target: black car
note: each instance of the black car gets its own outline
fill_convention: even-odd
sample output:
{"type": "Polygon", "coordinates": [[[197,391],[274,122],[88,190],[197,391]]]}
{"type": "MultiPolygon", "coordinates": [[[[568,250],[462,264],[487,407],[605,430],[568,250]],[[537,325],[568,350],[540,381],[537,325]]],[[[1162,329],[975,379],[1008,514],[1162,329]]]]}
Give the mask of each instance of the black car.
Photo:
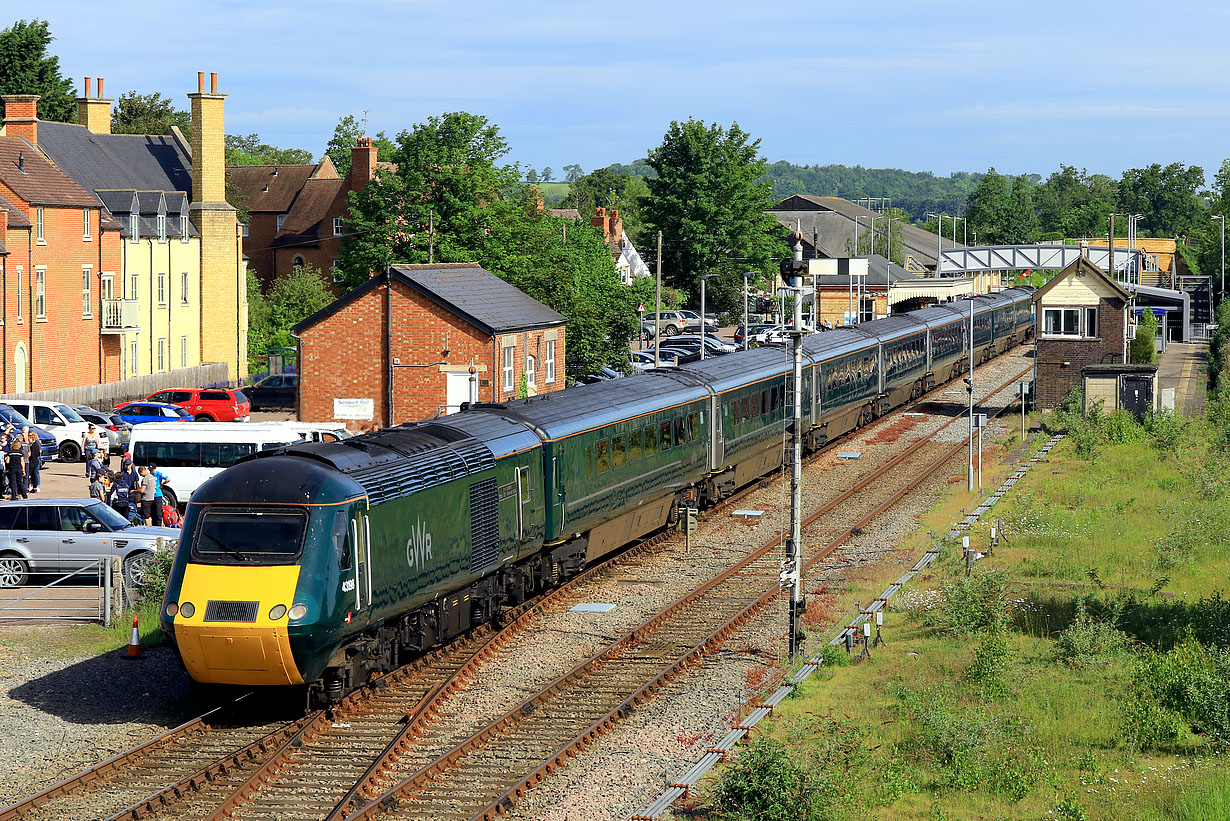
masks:
{"type": "MultiPolygon", "coordinates": [[[[750,332],[754,340],[756,335],[761,332],[776,327],[771,323],[749,323],[750,332]]],[[[742,346],[744,335],[744,325],[739,325],[734,334],[734,341],[737,345],[742,346]]],[[[750,344],[752,340],[748,340],[750,344]]]]}
{"type": "Polygon", "coordinates": [[[247,396],[252,411],[273,407],[280,408],[291,408],[295,406],[299,375],[292,373],[270,375],[249,386],[243,387],[243,393],[247,396]]]}
{"type": "MultiPolygon", "coordinates": [[[[669,351],[675,355],[677,364],[682,365],[700,361],[701,358],[699,342],[687,343],[686,342],[669,345],[662,344],[661,351],[669,351]]],[[[707,357],[712,352],[706,351],[707,357]]]]}

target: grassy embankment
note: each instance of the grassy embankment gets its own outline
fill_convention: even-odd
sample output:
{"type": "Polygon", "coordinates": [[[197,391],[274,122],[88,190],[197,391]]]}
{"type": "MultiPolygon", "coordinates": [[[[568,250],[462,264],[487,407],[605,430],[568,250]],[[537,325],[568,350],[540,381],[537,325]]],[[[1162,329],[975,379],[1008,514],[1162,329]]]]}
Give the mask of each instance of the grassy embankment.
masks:
{"type": "MultiPolygon", "coordinates": [[[[1211,427],[1163,418],[1147,430],[1118,415],[1079,427],[1000,504],[992,515],[1004,521],[1006,538],[967,580],[959,549],[946,548],[941,560],[892,603],[883,634],[889,645],[873,649],[871,660],[847,666],[844,650],[831,656],[835,663],[779,709],[761,737],[709,784],[700,802],[712,818],[803,819],[1207,819],[1230,818],[1230,773],[1221,756],[1230,723],[1230,607],[1219,598],[1230,572],[1230,460],[1213,446],[1211,427]]],[[[901,571],[893,564],[845,589],[814,597],[819,607],[871,598],[901,571]]],[[[971,503],[962,486],[927,516],[920,531],[946,532],[961,506],[971,503]]],[[[990,521],[971,532],[971,543],[985,549],[990,521]]]]}

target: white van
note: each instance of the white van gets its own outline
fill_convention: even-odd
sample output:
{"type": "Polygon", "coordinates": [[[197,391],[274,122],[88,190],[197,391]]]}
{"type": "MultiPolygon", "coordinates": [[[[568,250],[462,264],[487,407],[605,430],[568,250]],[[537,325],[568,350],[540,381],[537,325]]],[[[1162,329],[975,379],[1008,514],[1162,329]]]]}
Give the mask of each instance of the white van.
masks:
{"type": "Polygon", "coordinates": [[[129,447],[137,467],[153,464],[168,478],[163,490],[168,503],[178,506],[187,502],[195,490],[207,480],[235,462],[258,451],[271,450],[305,440],[304,436],[290,425],[276,422],[247,424],[195,422],[189,424],[153,422],[134,426],[129,447]]]}
{"type": "MultiPolygon", "coordinates": [[[[41,400],[13,399],[3,401],[38,427],[43,429],[55,436],[59,460],[70,462],[76,462],[82,458],[82,439],[88,429],[89,423],[67,404],[41,400]]],[[[106,440],[105,430],[100,436],[100,440],[106,440]]]]}

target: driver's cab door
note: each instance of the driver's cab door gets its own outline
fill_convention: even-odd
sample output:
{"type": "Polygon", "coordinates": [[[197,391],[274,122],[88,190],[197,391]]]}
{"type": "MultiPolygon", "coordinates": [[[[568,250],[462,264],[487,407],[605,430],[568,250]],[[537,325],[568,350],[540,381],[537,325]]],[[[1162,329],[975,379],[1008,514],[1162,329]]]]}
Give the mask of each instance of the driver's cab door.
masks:
{"type": "MultiPolygon", "coordinates": [[[[353,514],[350,519],[350,542],[352,546],[351,557],[354,600],[354,611],[356,616],[370,612],[372,595],[370,527],[369,512],[365,502],[361,502],[355,506],[353,514]]],[[[362,621],[366,621],[365,614],[362,621]]]]}

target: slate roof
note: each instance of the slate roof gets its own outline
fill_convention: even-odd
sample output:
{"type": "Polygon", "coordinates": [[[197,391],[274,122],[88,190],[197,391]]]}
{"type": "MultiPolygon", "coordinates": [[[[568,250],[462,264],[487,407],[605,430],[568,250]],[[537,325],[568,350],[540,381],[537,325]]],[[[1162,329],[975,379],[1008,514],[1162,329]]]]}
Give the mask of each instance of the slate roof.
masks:
{"type": "Polygon", "coordinates": [[[92,194],[81,187],[70,176],[50,162],[25,140],[17,137],[0,137],[0,177],[16,195],[26,202],[37,205],[61,205],[99,208],[100,203],[92,194]]]}
{"type": "MultiPolygon", "coordinates": [[[[863,237],[869,229],[872,217],[881,218],[880,231],[883,225],[882,215],[839,197],[822,197],[800,194],[786,198],[768,211],[787,229],[793,231],[800,223],[804,239],[805,256],[812,256],[814,231],[818,231],[820,255],[835,258],[848,256],[847,242],[853,247],[855,217],[863,217],[858,223],[859,238],[863,237]]],[[[936,264],[937,236],[911,224],[897,221],[896,226],[908,254],[913,256],[920,264],[931,266],[936,264]]],[[[942,245],[946,248],[954,247],[950,239],[945,238],[942,245]]],[[[965,247],[959,241],[955,247],[965,247]]]]}
{"type": "MultiPolygon", "coordinates": [[[[432,265],[409,265],[393,266],[389,273],[392,278],[462,318],[489,335],[564,325],[568,319],[474,263],[445,263],[432,265]]],[[[380,274],[348,292],[333,303],[301,321],[292,328],[292,332],[300,334],[386,282],[386,275],[380,274]]]]}
{"type": "Polygon", "coordinates": [[[228,166],[226,179],[243,198],[243,206],[251,213],[288,213],[306,182],[310,179],[340,179],[331,162],[315,164],[285,165],[228,166]]]}
{"type": "MultiPolygon", "coordinates": [[[[890,281],[894,283],[906,280],[912,280],[917,278],[904,268],[890,261],[882,255],[875,254],[855,259],[866,259],[868,263],[868,271],[865,284],[871,287],[885,287],[890,281]]],[[[833,275],[817,275],[814,280],[818,288],[832,287],[848,288],[850,281],[849,274],[839,274],[833,275]]],[[[842,263],[845,259],[838,259],[840,271],[842,263]]]]}
{"type": "Polygon", "coordinates": [[[18,211],[14,204],[2,196],[0,196],[0,207],[8,208],[8,213],[7,228],[28,228],[32,226],[31,221],[18,211]]]}
{"type": "MultiPolygon", "coordinates": [[[[331,179],[309,179],[303,185],[284,221],[282,229],[271,243],[272,247],[313,245],[318,243],[322,234],[322,222],[326,217],[333,202],[345,185],[345,181],[339,178],[331,179]]],[[[326,236],[332,236],[332,225],[324,226],[326,236]]]]}
{"type": "Polygon", "coordinates": [[[178,140],[172,135],[102,135],[90,133],[84,126],[51,122],[39,122],[39,147],[67,174],[81,186],[91,191],[106,189],[121,189],[151,191],[181,191],[191,195],[191,159],[178,140]]]}

